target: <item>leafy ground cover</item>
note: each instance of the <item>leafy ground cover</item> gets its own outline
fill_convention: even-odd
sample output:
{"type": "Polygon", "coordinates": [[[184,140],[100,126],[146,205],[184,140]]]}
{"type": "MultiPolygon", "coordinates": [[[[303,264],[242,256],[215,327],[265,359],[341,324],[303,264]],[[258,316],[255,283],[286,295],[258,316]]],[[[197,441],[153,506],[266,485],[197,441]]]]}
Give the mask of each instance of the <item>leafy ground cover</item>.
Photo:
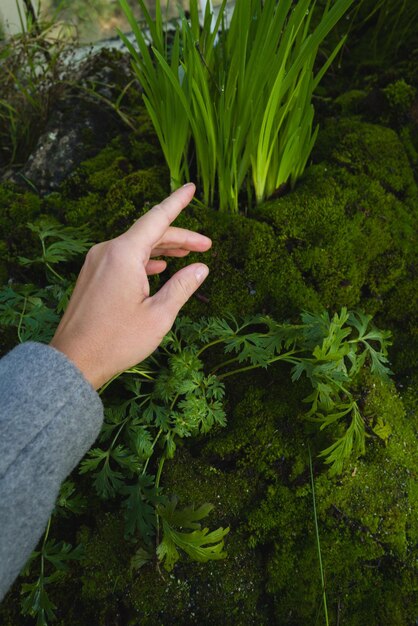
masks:
{"type": "MultiPolygon", "coordinates": [[[[332,475],[320,454],[345,432],[347,419],[323,429],[305,419],[310,405],[302,400],[312,394],[312,385],[305,375],[290,384],[290,364],[282,363],[224,378],[223,409],[228,425],[214,424],[210,432],[178,439],[174,457],[165,459],[160,485],[177,499],[165,503],[159,534],[172,527],[161,565],[170,553],[172,569],[158,571],[154,555],[126,537],[126,514],[117,498],[102,500],[99,487],[113,484],[100,473],[106,465],[104,453],[127,415],[115,412],[139,391],[116,381],[102,394],[108,408],[103,440],[84,461],[85,474],[74,473],[63,489],[48,533],[26,576],[14,586],[0,610],[0,621],[8,626],[33,623],[33,618],[21,616],[21,583],[25,583],[27,610],[33,606],[41,561],[46,568],[48,597],[60,625],[121,624],[215,624],[229,616],[231,625],[321,623],[323,590],[319,573],[309,465],[309,446],[312,453],[317,516],[330,624],[413,625],[418,613],[417,586],[418,499],[416,467],[417,406],[416,382],[417,320],[417,136],[415,116],[417,77],[413,64],[402,62],[373,78],[361,74],[354,85],[339,72],[333,84],[325,83],[318,111],[321,126],[311,164],[293,192],[270,200],[246,215],[222,215],[196,202],[181,218],[178,224],[201,230],[214,239],[208,262],[212,273],[199,293],[183,311],[195,325],[202,319],[261,315],[296,326],[302,310],[338,312],[344,307],[373,315],[377,327],[393,332],[389,356],[395,378],[382,380],[366,368],[359,374],[351,391],[365,426],[365,454],[351,457],[343,471],[332,475]],[[230,528],[228,535],[218,534],[214,543],[227,558],[200,563],[184,557],[174,563],[183,532],[203,531],[207,524],[213,530],[230,528]],[[182,524],[202,524],[185,530],[182,524]]],[[[44,266],[46,259],[69,287],[80,265],[76,256],[63,265],[52,242],[65,242],[63,225],[74,229],[88,223],[89,233],[83,241],[113,237],[169,191],[170,178],[149,121],[143,111],[136,114],[138,131],[117,137],[95,157],[84,162],[56,192],[45,197],[10,184],[0,184],[0,277],[22,296],[11,307],[15,314],[2,328],[0,339],[3,353],[17,342],[16,333],[40,331],[46,341],[58,318],[46,316],[37,328],[31,321],[42,301],[64,303],[68,294],[62,281],[44,266]],[[43,218],[53,222],[54,236],[40,244],[38,234],[26,226],[43,218]],[[40,294],[24,292],[28,283],[36,284],[40,294]],[[36,263],[22,265],[18,258],[39,259],[36,263]]],[[[222,359],[237,358],[238,354],[223,355],[220,344],[205,352],[204,375],[213,371],[222,359]]],[[[158,475],[158,457],[147,456],[153,441],[143,435],[138,444],[149,472],[158,475]]],[[[111,462],[113,470],[124,474],[133,463],[121,448],[111,462]]],[[[159,507],[158,495],[148,483],[143,488],[159,507]]],[[[169,271],[180,268],[182,261],[174,261],[169,271]]],[[[130,445],[122,430],[120,445],[130,445]]]]}

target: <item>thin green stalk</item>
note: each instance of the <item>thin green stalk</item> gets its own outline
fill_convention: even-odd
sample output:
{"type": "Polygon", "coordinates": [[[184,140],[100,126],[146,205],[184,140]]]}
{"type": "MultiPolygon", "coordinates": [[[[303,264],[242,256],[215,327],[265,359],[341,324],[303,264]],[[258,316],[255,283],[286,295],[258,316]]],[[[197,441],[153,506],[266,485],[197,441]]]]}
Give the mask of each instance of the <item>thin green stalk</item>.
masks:
{"type": "Polygon", "coordinates": [[[108,451],[109,454],[109,456],[119,436],[126,424],[130,419],[130,416],[127,416],[122,422],[112,442],[108,451]]]}
{"type": "Polygon", "coordinates": [[[21,314],[19,318],[19,322],[17,332],[18,338],[20,343],[22,343],[21,330],[22,324],[26,309],[27,299],[25,296],[23,307],[21,314]]]}
{"type": "Polygon", "coordinates": [[[43,259],[46,266],[60,281],[64,281],[65,279],[57,272],[54,269],[45,259],[46,255],[46,251],[44,239],[42,237],[40,238],[42,247],[43,255],[43,259]]]}
{"type": "Polygon", "coordinates": [[[163,468],[166,459],[167,458],[163,455],[160,460],[157,472],[155,484],[156,488],[158,488],[160,484],[160,481],[163,468]]]}
{"type": "Polygon", "coordinates": [[[45,261],[45,264],[48,269],[61,281],[63,281],[65,280],[63,276],[62,276],[57,272],[54,269],[49,263],[45,261]]]}
{"type": "Polygon", "coordinates": [[[155,378],[149,376],[150,373],[155,374],[155,372],[150,372],[138,370],[134,368],[129,369],[116,374],[99,389],[99,395],[102,395],[109,385],[117,379],[122,375],[127,374],[141,375],[141,376],[146,379],[142,382],[155,382],[155,378]]]}
{"type": "Polygon", "coordinates": [[[121,374],[122,373],[118,373],[115,375],[110,379],[102,386],[98,392],[99,396],[101,396],[110,384],[116,380],[121,374]]]}
{"type": "MultiPolygon", "coordinates": [[[[165,456],[163,455],[160,460],[157,472],[155,484],[156,489],[158,489],[160,482],[162,471],[165,461],[165,456]]],[[[155,509],[156,517],[156,544],[158,548],[159,542],[159,516],[157,508],[155,509]]]]}
{"type": "Polygon", "coordinates": [[[316,537],[318,556],[320,571],[322,591],[322,599],[324,607],[325,625],[329,626],[329,620],[327,608],[327,601],[326,592],[324,571],[323,567],[318,524],[316,505],[315,490],[313,472],[312,459],[311,452],[309,444],[308,445],[310,472],[311,485],[312,493],[313,507],[315,527],[316,537]]]}
{"type": "Polygon", "coordinates": [[[232,364],[233,363],[237,362],[239,359],[239,357],[237,356],[235,357],[230,359],[219,364],[212,369],[211,374],[215,374],[220,368],[225,367],[232,364]]]}
{"type": "Polygon", "coordinates": [[[43,580],[44,579],[45,567],[44,551],[49,534],[52,520],[52,516],[50,516],[48,520],[47,528],[46,529],[44,535],[41,552],[41,574],[40,578],[43,580]]]}
{"type": "MultiPolygon", "coordinates": [[[[154,450],[156,444],[163,431],[162,428],[160,428],[157,434],[154,439],[154,440],[152,444],[152,449],[154,450]]],[[[150,460],[152,455],[151,455],[146,461],[143,468],[142,473],[143,474],[145,474],[150,460]]]]}
{"type": "MultiPolygon", "coordinates": [[[[289,358],[294,354],[300,351],[292,351],[287,353],[273,358],[268,360],[265,365],[252,365],[241,368],[236,369],[217,376],[218,379],[221,380],[229,376],[236,374],[266,366],[281,360],[296,364],[301,360],[289,358]]],[[[224,364],[217,365],[217,369],[223,365],[224,364]]]]}
{"type": "Polygon", "coordinates": [[[212,341],[204,346],[197,352],[196,356],[199,357],[205,351],[211,347],[215,345],[217,345],[223,342],[224,342],[224,338],[223,338],[212,341]]]}

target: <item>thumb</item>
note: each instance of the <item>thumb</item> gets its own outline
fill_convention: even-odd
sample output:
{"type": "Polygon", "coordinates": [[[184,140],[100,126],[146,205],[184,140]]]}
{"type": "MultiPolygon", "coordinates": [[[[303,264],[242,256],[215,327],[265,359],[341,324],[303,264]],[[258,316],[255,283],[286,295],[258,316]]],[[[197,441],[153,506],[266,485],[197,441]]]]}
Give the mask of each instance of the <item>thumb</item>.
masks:
{"type": "Polygon", "coordinates": [[[180,309],[188,300],[203,282],[206,278],[209,272],[209,268],[205,265],[200,263],[194,263],[180,270],[152,297],[153,305],[157,310],[161,312],[163,318],[169,317],[171,327],[180,309]]]}

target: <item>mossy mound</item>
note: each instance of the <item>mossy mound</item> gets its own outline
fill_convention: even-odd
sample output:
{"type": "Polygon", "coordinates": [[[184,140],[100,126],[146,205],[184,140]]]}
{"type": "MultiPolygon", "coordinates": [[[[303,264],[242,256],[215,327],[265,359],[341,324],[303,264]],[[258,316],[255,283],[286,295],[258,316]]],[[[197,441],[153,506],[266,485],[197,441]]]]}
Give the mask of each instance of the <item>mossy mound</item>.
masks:
{"type": "MultiPolygon", "coordinates": [[[[417,545],[416,436],[417,422],[416,403],[409,389],[405,397],[406,414],[394,386],[367,379],[362,386],[362,411],[380,414],[393,430],[386,446],[370,432],[366,455],[354,463],[341,478],[330,479],[316,454],[330,442],[327,431],[308,430],[302,416],[307,407],[300,400],[307,395],[303,382],[291,385],[288,367],[243,376],[227,386],[228,429],[185,443],[167,465],[162,483],[168,493],[178,495],[181,504],[212,502],[216,507],[207,522],[209,527],[232,526],[226,540],[227,560],[202,565],[182,560],[163,579],[153,564],[130,574],[130,559],[137,546],[124,541],[121,517],[110,504],[106,512],[93,511],[89,526],[78,533],[85,546],[85,559],[74,567],[52,597],[63,606],[58,622],[61,626],[201,624],[212,625],[228,618],[228,624],[240,626],[278,623],[289,626],[313,623],[321,611],[321,589],[310,486],[308,441],[312,449],[320,537],[327,582],[328,609],[332,621],[352,625],[374,623],[384,626],[412,624],[418,609],[415,593],[417,572],[413,557],[417,545]]],[[[222,214],[195,205],[184,211],[176,224],[203,232],[213,238],[213,247],[204,258],[212,270],[207,281],[184,309],[190,316],[268,313],[279,319],[297,319],[302,309],[362,308],[378,316],[380,327],[391,327],[394,333],[396,362],[404,374],[413,375],[414,348],[411,340],[416,312],[416,243],[417,189],[404,147],[394,131],[353,118],[331,123],[320,134],[315,160],[293,192],[265,203],[247,216],[222,214]]],[[[3,186],[4,205],[28,207],[20,215],[15,207],[2,223],[4,229],[20,228],[41,213],[49,213],[72,225],[88,223],[96,240],[111,238],[123,231],[152,204],[168,194],[168,176],[154,139],[146,142],[146,125],[142,139],[118,138],[94,158],[82,164],[58,192],[43,198],[3,186]]],[[[5,259],[17,259],[21,234],[15,240],[5,238],[5,259]]],[[[167,274],[202,256],[191,255],[185,260],[172,260],[167,274]]],[[[11,614],[7,604],[0,611],[1,618],[11,614]]]]}
{"type": "Polygon", "coordinates": [[[384,189],[394,194],[411,206],[417,198],[416,183],[405,150],[396,132],[389,128],[375,124],[371,124],[354,118],[334,118],[327,121],[326,125],[319,136],[315,147],[314,156],[316,161],[326,161],[343,167],[355,175],[364,174],[381,184],[384,189]]]}
{"type": "Polygon", "coordinates": [[[344,305],[352,308],[360,306],[373,313],[385,311],[387,299],[392,297],[393,290],[407,289],[414,267],[417,244],[416,223],[418,202],[417,187],[402,143],[393,131],[353,120],[349,138],[332,142],[333,152],[329,150],[329,161],[309,168],[293,193],[266,203],[253,211],[248,217],[223,215],[195,208],[179,218],[179,224],[198,229],[213,238],[214,246],[206,257],[212,272],[201,291],[208,303],[206,307],[194,299],[185,310],[194,314],[210,312],[216,314],[266,311],[282,319],[297,315],[302,308],[317,309],[323,307],[334,310],[344,305]],[[394,155],[390,163],[383,155],[390,154],[394,155]]]}

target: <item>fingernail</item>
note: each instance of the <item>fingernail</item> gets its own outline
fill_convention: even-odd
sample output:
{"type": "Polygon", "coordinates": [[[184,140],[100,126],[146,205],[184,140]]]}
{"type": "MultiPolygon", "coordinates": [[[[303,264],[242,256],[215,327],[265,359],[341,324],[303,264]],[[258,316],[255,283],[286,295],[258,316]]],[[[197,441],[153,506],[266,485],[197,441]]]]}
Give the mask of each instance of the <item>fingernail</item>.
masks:
{"type": "Polygon", "coordinates": [[[208,267],[204,265],[199,265],[195,271],[196,280],[200,283],[203,282],[208,275],[209,273],[209,269],[208,267]]]}
{"type": "Polygon", "coordinates": [[[191,187],[194,187],[194,183],[190,182],[185,184],[184,183],[183,188],[191,187]]]}

